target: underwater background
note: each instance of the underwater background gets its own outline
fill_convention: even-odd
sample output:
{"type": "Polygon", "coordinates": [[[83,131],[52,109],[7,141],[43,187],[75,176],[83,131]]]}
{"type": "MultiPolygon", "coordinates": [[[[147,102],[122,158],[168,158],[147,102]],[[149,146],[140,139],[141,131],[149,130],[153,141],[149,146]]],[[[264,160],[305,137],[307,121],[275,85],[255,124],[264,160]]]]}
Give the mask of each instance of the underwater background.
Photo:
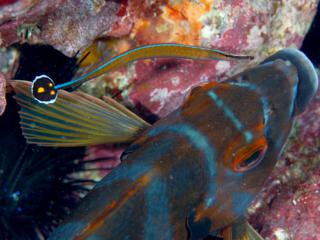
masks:
{"type": "MultiPolygon", "coordinates": [[[[101,145],[84,148],[46,148],[26,144],[19,127],[18,106],[12,98],[13,93],[6,81],[10,79],[33,80],[37,75],[48,74],[60,84],[76,76],[80,76],[96,67],[106,59],[138,46],[156,43],[179,43],[191,45],[199,45],[237,54],[255,56],[252,62],[197,61],[182,59],[158,59],[140,60],[83,84],[78,90],[100,97],[105,95],[112,96],[150,123],[166,116],[180,106],[191,88],[202,83],[220,81],[260,62],[268,56],[285,47],[300,48],[318,68],[320,61],[320,14],[317,0],[280,0],[275,1],[235,0],[230,1],[216,0],[155,0],[120,0],[116,1],[62,0],[55,1],[21,0],[0,0],[0,90],[0,196],[0,239],[45,239],[67,214],[71,212],[95,183],[120,163],[120,156],[126,144],[101,145]]],[[[262,190],[248,210],[248,220],[265,239],[320,239],[320,90],[304,114],[298,117],[291,135],[275,169],[262,190]]]]}

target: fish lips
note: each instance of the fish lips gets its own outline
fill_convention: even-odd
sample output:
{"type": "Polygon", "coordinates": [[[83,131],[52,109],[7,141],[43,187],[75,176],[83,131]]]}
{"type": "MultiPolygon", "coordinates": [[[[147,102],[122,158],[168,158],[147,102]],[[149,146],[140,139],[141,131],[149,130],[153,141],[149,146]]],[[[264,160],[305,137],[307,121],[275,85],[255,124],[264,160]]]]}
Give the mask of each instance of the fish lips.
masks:
{"type": "Polygon", "coordinates": [[[299,81],[297,87],[297,91],[295,99],[294,114],[295,116],[303,112],[316,93],[318,88],[319,83],[318,76],[314,67],[310,60],[309,60],[305,54],[298,50],[293,48],[287,48],[280,51],[271,56],[264,60],[261,64],[267,63],[268,62],[272,62],[278,59],[285,60],[283,61],[288,61],[296,67],[299,81]]]}

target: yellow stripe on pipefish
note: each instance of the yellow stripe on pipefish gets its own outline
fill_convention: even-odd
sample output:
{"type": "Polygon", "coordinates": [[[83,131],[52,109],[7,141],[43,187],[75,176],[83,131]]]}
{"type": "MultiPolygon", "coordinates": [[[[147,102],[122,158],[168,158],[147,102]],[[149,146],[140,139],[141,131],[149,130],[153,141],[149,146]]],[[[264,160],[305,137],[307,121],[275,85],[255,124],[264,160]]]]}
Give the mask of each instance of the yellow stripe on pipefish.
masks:
{"type": "MultiPolygon", "coordinates": [[[[196,46],[170,43],[164,43],[162,44],[156,44],[141,46],[123,53],[109,60],[99,67],[84,75],[61,84],[53,86],[55,90],[64,89],[77,86],[89,80],[99,76],[133,61],[150,58],[161,58],[165,57],[180,58],[203,60],[223,60],[227,61],[245,59],[252,59],[253,57],[249,56],[239,55],[227,53],[219,50],[196,46]]],[[[37,86],[46,89],[46,84],[40,84],[43,82],[45,83],[51,80],[48,76],[42,75],[42,77],[38,77],[33,81],[32,90],[33,97],[39,102],[48,104],[54,102],[57,95],[51,96],[46,93],[51,91],[38,91],[37,86]]]]}

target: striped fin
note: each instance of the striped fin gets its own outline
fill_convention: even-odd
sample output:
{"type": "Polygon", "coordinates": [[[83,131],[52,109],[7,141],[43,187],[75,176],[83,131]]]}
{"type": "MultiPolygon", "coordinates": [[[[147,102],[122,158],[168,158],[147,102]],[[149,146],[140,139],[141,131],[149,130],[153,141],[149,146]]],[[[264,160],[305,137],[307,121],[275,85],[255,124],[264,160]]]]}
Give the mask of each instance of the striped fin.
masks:
{"type": "Polygon", "coordinates": [[[30,91],[31,83],[18,80],[9,82],[16,93],[15,98],[21,107],[20,115],[22,132],[28,143],[37,144],[43,146],[84,146],[96,144],[109,143],[130,142],[143,130],[150,125],[120,104],[110,100],[106,102],[84,93],[70,93],[63,90],[59,91],[59,96],[55,103],[51,104],[42,104],[33,99],[30,91]]]}

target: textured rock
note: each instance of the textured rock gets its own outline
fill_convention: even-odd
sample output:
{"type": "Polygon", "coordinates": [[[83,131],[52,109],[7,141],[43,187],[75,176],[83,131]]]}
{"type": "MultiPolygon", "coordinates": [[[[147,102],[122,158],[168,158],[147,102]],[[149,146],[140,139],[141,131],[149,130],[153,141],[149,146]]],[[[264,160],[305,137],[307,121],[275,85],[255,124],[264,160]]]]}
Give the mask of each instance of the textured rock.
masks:
{"type": "Polygon", "coordinates": [[[48,44],[53,46],[68,56],[72,56],[77,52],[83,50],[89,45],[98,37],[105,36],[122,36],[128,33],[132,24],[126,13],[123,9],[127,1],[114,1],[110,0],[106,1],[68,0],[50,1],[26,0],[20,1],[9,1],[3,2],[0,6],[0,47],[6,47],[17,42],[42,43],[48,44]]]}
{"type": "Polygon", "coordinates": [[[67,0],[60,8],[46,18],[41,20],[40,24],[42,31],[40,34],[42,40],[59,50],[70,56],[74,55],[77,51],[82,49],[91,44],[93,40],[107,32],[111,31],[113,23],[114,23],[119,6],[115,1],[97,1],[75,0],[67,0]]]}
{"type": "Polygon", "coordinates": [[[18,1],[8,0],[6,1],[1,1],[0,8],[0,47],[6,47],[16,42],[23,41],[27,40],[31,42],[37,42],[41,41],[37,37],[37,31],[41,27],[37,25],[39,20],[40,19],[55,11],[65,0],[60,0],[56,1],[52,0],[43,1],[35,0],[22,0],[18,1]],[[27,31],[29,31],[29,37],[28,35],[27,31]]]}
{"type": "MultiPolygon", "coordinates": [[[[121,88],[130,85],[129,91],[124,92],[123,97],[127,98],[133,105],[142,104],[154,114],[163,117],[176,108],[182,103],[184,97],[191,87],[209,81],[220,81],[231,75],[242,70],[250,65],[254,65],[269,55],[284,47],[300,47],[304,36],[308,29],[316,10],[318,0],[308,1],[303,0],[287,1],[246,1],[242,0],[234,1],[203,1],[128,1],[127,10],[134,21],[134,25],[130,33],[130,38],[109,42],[108,46],[114,54],[121,52],[140,45],[163,42],[174,42],[205,46],[219,49],[234,53],[252,55],[256,57],[254,62],[242,61],[225,62],[211,61],[199,61],[168,59],[146,60],[137,62],[128,68],[113,72],[110,78],[103,76],[100,81],[106,81],[105,86],[112,88],[121,88]]],[[[92,82],[89,88],[94,88],[97,82],[92,82]]]]}
{"type": "MultiPolygon", "coordinates": [[[[165,5],[158,5],[159,13],[157,17],[141,17],[131,35],[140,44],[160,42],[176,42],[206,46],[240,54],[254,55],[257,63],[267,55],[285,47],[300,47],[304,36],[311,22],[316,9],[316,1],[282,1],[275,3],[271,1],[171,1],[165,5]]],[[[220,80],[241,70],[248,65],[248,61],[238,62],[200,62],[181,60],[157,60],[149,62],[140,62],[136,64],[136,76],[137,82],[129,93],[129,99],[135,103],[140,102],[147,108],[159,116],[165,116],[179,105],[190,87],[208,81],[220,80]]]]}
{"type": "Polygon", "coordinates": [[[0,72],[0,116],[4,113],[6,105],[6,79],[3,73],[0,72]]]}

